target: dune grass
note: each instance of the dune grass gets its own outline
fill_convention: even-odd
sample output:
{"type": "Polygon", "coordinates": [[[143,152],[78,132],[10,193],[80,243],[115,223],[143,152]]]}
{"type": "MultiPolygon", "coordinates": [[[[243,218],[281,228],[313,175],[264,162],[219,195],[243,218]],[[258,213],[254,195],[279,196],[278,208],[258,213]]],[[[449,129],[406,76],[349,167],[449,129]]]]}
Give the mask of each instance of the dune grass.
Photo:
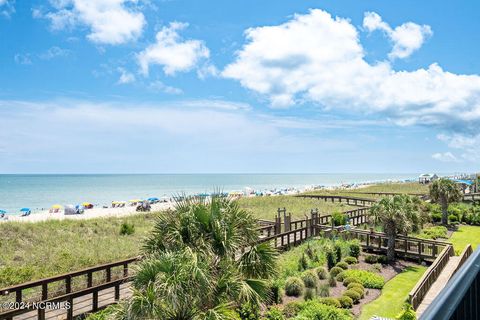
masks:
{"type": "Polygon", "coordinates": [[[453,244],[456,254],[458,254],[469,244],[471,244],[473,249],[476,249],[480,242],[480,226],[476,226],[460,225],[458,230],[454,232],[448,241],[449,241],[453,244]]]}
{"type": "Polygon", "coordinates": [[[271,196],[269,197],[259,197],[243,198],[239,200],[240,206],[248,210],[256,217],[260,219],[264,219],[273,220],[277,212],[277,209],[285,207],[288,213],[291,213],[293,218],[303,218],[307,215],[310,215],[310,209],[318,208],[320,214],[329,214],[335,211],[343,211],[355,208],[342,203],[333,203],[315,199],[302,198],[291,196],[271,196]]]}
{"type": "Polygon", "coordinates": [[[0,288],[10,285],[72,271],[102,263],[106,263],[131,257],[137,255],[142,244],[142,240],[153,226],[154,214],[147,214],[118,218],[79,220],[56,220],[33,223],[6,222],[0,224],[0,232],[2,236],[0,242],[0,288]],[[136,231],[130,235],[120,235],[121,224],[125,222],[134,225],[136,231]]]}
{"type": "Polygon", "coordinates": [[[423,266],[409,266],[402,272],[387,282],[383,288],[380,297],[370,303],[363,306],[359,320],[367,320],[376,315],[377,316],[389,318],[394,318],[402,311],[403,305],[407,298],[410,291],[421,277],[427,268],[423,266]]]}

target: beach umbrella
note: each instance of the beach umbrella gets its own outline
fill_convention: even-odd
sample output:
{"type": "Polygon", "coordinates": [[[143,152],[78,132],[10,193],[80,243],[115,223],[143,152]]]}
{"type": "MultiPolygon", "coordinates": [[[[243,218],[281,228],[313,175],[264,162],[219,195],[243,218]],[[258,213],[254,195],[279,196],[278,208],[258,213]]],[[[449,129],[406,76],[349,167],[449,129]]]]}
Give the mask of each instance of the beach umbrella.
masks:
{"type": "Polygon", "coordinates": [[[52,206],[52,209],[62,209],[62,206],[60,204],[56,204],[52,206]]]}
{"type": "Polygon", "coordinates": [[[84,202],[83,204],[82,202],[82,206],[87,207],[91,205],[92,204],[88,202],[84,202]]]}
{"type": "Polygon", "coordinates": [[[27,212],[31,211],[30,208],[22,208],[21,207],[20,212],[27,212]]]}
{"type": "Polygon", "coordinates": [[[140,202],[143,200],[139,199],[131,199],[133,200],[129,200],[129,202],[134,203],[140,202]]]}
{"type": "Polygon", "coordinates": [[[160,199],[156,197],[152,197],[147,199],[149,200],[147,201],[157,201],[160,199]]]}
{"type": "Polygon", "coordinates": [[[0,208],[0,214],[6,214],[6,211],[5,210],[1,210],[0,208]]]}

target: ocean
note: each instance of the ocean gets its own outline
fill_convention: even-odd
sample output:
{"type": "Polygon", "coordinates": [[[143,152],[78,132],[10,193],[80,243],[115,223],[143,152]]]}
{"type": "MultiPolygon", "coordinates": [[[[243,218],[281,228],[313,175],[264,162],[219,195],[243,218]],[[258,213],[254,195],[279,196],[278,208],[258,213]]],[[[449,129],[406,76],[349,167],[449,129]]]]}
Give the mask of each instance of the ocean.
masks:
{"type": "Polygon", "coordinates": [[[191,194],[221,190],[226,192],[233,191],[242,191],[247,187],[261,191],[293,187],[300,188],[316,185],[331,186],[346,183],[357,183],[415,179],[419,174],[356,174],[347,174],[137,174],[133,175],[125,174],[100,174],[70,175],[66,174],[38,175],[28,174],[0,175],[0,209],[6,210],[10,214],[17,214],[22,207],[27,207],[35,211],[49,208],[54,204],[76,204],[84,202],[90,202],[96,205],[108,205],[113,201],[125,201],[138,198],[143,199],[151,197],[170,197],[179,193],[191,194]]]}

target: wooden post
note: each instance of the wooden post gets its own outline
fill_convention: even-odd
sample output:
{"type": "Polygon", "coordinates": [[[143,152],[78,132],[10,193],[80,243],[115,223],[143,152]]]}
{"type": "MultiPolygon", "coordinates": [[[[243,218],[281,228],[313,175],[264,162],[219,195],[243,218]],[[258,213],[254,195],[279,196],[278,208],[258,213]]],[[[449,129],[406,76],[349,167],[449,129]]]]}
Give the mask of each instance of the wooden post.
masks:
{"type": "Polygon", "coordinates": [[[68,309],[67,310],[67,320],[73,320],[73,298],[69,298],[68,301],[70,305],[68,309]]]}
{"type": "Polygon", "coordinates": [[[98,292],[96,289],[93,293],[92,306],[92,311],[97,311],[98,309],[98,292]]]}
{"type": "Polygon", "coordinates": [[[120,298],[120,286],[118,283],[117,286],[116,284],[114,288],[115,290],[115,301],[118,301],[120,298]]]}
{"type": "Polygon", "coordinates": [[[111,281],[111,269],[109,266],[106,270],[106,281],[109,282],[111,281]]]}
{"type": "Polygon", "coordinates": [[[87,287],[89,288],[93,286],[93,277],[92,272],[88,272],[87,277],[87,287]]]}
{"type": "Polygon", "coordinates": [[[66,293],[71,293],[71,276],[67,276],[65,279],[65,283],[66,293]]]}
{"type": "Polygon", "coordinates": [[[287,216],[286,211],[286,209],[284,208],[283,207],[284,224],[284,232],[288,232],[288,231],[292,230],[291,225],[291,214],[290,212],[287,216]]]}
{"type": "Polygon", "coordinates": [[[22,290],[20,289],[16,291],[16,301],[17,303],[21,303],[22,301],[22,290]]]}
{"type": "Polygon", "coordinates": [[[40,308],[36,310],[38,311],[37,312],[38,320],[45,320],[45,309],[41,308],[40,308]]]}
{"type": "Polygon", "coordinates": [[[128,277],[129,271],[128,267],[128,263],[125,263],[124,265],[123,272],[124,270],[123,274],[124,272],[124,277],[128,277]]]}
{"type": "Polygon", "coordinates": [[[45,281],[42,285],[42,300],[44,300],[48,299],[48,283],[46,282],[45,281]]]}

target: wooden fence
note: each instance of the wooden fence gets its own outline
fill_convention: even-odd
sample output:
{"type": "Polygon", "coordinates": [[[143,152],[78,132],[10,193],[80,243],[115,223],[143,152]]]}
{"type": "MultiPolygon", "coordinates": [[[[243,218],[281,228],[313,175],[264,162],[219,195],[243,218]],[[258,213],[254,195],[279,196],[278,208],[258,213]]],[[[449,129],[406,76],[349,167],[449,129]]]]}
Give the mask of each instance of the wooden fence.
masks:
{"type": "Polygon", "coordinates": [[[329,201],[333,203],[336,202],[345,203],[349,205],[359,206],[366,207],[364,206],[369,206],[375,203],[377,201],[373,199],[346,196],[326,195],[303,194],[299,194],[301,195],[295,195],[295,197],[310,198],[318,199],[322,199],[326,202],[329,201]]]}
{"type": "Polygon", "coordinates": [[[415,286],[409,293],[409,301],[413,308],[416,310],[423,300],[425,296],[433,284],[438,278],[442,271],[449,261],[450,257],[454,255],[454,250],[452,245],[447,245],[441,252],[420,279],[415,286]]]}

